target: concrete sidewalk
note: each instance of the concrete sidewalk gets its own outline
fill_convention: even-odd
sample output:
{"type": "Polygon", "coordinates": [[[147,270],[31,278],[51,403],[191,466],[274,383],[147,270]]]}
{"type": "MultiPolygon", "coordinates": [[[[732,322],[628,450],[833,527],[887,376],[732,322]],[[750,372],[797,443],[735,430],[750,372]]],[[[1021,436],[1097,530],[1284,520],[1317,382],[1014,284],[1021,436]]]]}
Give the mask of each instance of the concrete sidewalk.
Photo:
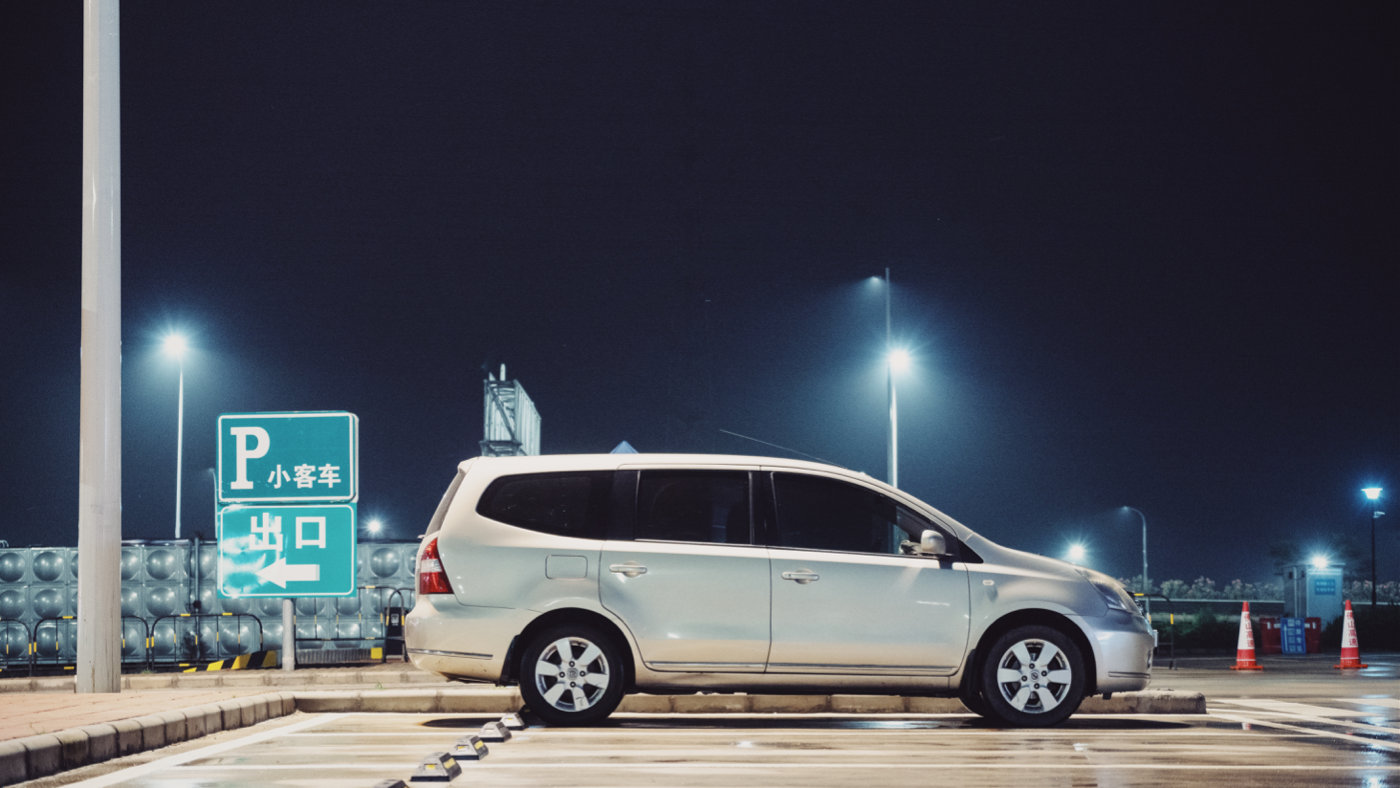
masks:
{"type": "MultiPolygon", "coordinates": [[[[522,704],[518,689],[449,682],[399,661],[368,666],[282,670],[277,669],[133,675],[123,676],[121,693],[75,694],[73,677],[0,679],[0,701],[9,713],[0,716],[0,785],[35,778],[264,721],[296,712],[389,712],[501,714],[518,710],[522,704]]],[[[968,713],[957,699],[846,695],[786,695],[694,694],[669,696],[629,695],[618,709],[624,713],[968,713]]],[[[1205,699],[1200,693],[1146,691],[1085,700],[1079,713],[1205,713],[1205,699]]]]}

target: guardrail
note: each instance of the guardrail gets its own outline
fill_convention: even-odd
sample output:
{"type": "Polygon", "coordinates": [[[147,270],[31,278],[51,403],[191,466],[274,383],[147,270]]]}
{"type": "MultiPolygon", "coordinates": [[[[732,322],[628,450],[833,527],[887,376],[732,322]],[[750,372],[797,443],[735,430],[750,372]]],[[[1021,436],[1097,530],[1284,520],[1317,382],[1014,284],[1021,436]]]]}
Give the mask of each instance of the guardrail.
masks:
{"type": "Polygon", "coordinates": [[[332,658],[337,646],[344,648],[346,644],[363,645],[372,651],[379,644],[384,644],[378,659],[385,661],[390,650],[396,647],[400,654],[403,650],[402,629],[403,616],[406,611],[405,595],[413,592],[413,588],[369,585],[357,586],[357,595],[375,591],[385,592],[380,600],[378,613],[366,616],[362,609],[353,616],[335,614],[322,621],[322,617],[314,615],[308,620],[299,618],[298,631],[305,625],[315,628],[317,634],[304,636],[299,634],[293,638],[298,647],[299,661],[309,665],[317,661],[315,650],[303,651],[299,645],[315,643],[332,658]],[[348,622],[355,626],[353,632],[345,632],[344,625],[348,622]],[[366,626],[376,631],[368,636],[363,633],[366,626]]]}
{"type": "MultiPolygon", "coordinates": [[[[1167,605],[1168,622],[1166,647],[1168,654],[1168,669],[1175,669],[1175,620],[1176,616],[1174,600],[1162,594],[1156,593],[1145,595],[1147,599],[1160,600],[1167,605]]],[[[1154,656],[1163,646],[1159,638],[1154,645],[1154,656]]],[[[1142,593],[1134,593],[1135,598],[1144,598],[1142,593]]],[[[1162,630],[1156,630],[1154,622],[1154,633],[1162,630]]]]}
{"type": "Polygon", "coordinates": [[[395,588],[382,600],[381,617],[384,623],[384,646],[381,662],[386,661],[392,644],[395,647],[400,657],[406,658],[406,650],[403,633],[403,621],[406,610],[404,596],[404,592],[412,592],[411,588],[395,588]],[[397,599],[397,605],[392,601],[397,599]]]}
{"type": "Polygon", "coordinates": [[[255,615],[240,613],[221,613],[199,614],[183,613],[159,617],[150,625],[147,651],[148,667],[167,665],[187,665],[192,662],[220,659],[216,648],[221,644],[228,655],[248,654],[263,650],[263,632],[261,620],[255,615]],[[207,621],[213,621],[212,646],[209,637],[202,637],[201,626],[207,621]],[[163,622],[169,622],[167,633],[161,631],[163,622]],[[161,653],[167,641],[168,636],[169,652],[161,653]],[[252,642],[252,631],[255,626],[256,642],[252,642]],[[232,631],[232,641],[226,638],[232,631]]]}
{"type": "Polygon", "coordinates": [[[32,629],[22,621],[15,619],[0,619],[0,652],[0,671],[9,670],[17,660],[27,669],[28,674],[32,676],[34,672],[33,655],[35,646],[32,629]],[[17,640],[11,635],[17,630],[23,633],[22,639],[17,640]],[[17,647],[23,645],[22,651],[17,647]]]}

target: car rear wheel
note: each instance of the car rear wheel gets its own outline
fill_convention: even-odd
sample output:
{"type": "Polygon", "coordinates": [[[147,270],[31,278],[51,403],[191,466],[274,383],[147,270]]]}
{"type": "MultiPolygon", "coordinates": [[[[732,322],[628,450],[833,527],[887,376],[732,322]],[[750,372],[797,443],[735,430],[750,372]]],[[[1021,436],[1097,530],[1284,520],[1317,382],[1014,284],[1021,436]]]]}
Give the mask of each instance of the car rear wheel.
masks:
{"type": "Polygon", "coordinates": [[[1004,724],[1021,727],[1043,727],[1060,723],[1077,709],[1085,692],[1086,682],[1084,663],[1078,648],[1069,636],[1058,630],[1044,626],[1023,626],[1012,629],[997,639],[986,652],[981,673],[981,699],[986,708],[986,716],[1004,724]]]}
{"type": "Polygon", "coordinates": [[[580,624],[553,627],[537,633],[529,642],[522,655],[519,676],[522,696],[530,710],[547,723],[565,725],[589,724],[606,718],[621,701],[625,679],[621,654],[612,637],[593,626],[580,624]]]}

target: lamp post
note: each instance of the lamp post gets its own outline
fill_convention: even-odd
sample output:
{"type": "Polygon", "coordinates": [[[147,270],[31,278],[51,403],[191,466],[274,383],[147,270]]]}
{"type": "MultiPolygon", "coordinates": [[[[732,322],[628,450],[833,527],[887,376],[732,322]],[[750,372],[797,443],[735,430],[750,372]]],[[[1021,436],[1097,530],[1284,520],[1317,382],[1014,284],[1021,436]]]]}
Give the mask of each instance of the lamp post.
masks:
{"type": "Polygon", "coordinates": [[[183,358],[188,346],[184,336],[178,333],[171,333],[164,340],[164,352],[177,360],[179,372],[177,420],[177,452],[175,498],[175,519],[174,536],[177,540],[181,538],[182,478],[183,414],[183,358]]]}
{"type": "Polygon", "coordinates": [[[898,487],[897,417],[896,393],[894,379],[895,351],[892,345],[892,325],[890,267],[885,267],[885,309],[887,386],[889,413],[889,433],[887,467],[889,475],[889,482],[892,487],[898,487]]]}
{"type": "Polygon", "coordinates": [[[1142,590],[1144,597],[1145,610],[1150,623],[1150,588],[1148,572],[1147,533],[1147,523],[1145,515],[1138,509],[1124,505],[1123,509],[1137,514],[1142,521],[1142,590]]]}
{"type": "Polygon", "coordinates": [[[893,487],[898,487],[898,418],[896,385],[895,376],[910,366],[912,358],[906,349],[895,346],[892,331],[892,297],[891,272],[889,267],[885,267],[883,279],[878,275],[869,277],[866,282],[872,285],[882,283],[884,292],[885,346],[883,358],[886,369],[887,396],[889,417],[887,452],[887,463],[888,483],[893,487]]]}
{"type": "Polygon", "coordinates": [[[1363,488],[1362,492],[1371,503],[1371,604],[1372,616],[1377,609],[1377,579],[1376,556],[1376,521],[1386,513],[1378,510],[1378,503],[1383,489],[1379,487],[1363,488]]]}

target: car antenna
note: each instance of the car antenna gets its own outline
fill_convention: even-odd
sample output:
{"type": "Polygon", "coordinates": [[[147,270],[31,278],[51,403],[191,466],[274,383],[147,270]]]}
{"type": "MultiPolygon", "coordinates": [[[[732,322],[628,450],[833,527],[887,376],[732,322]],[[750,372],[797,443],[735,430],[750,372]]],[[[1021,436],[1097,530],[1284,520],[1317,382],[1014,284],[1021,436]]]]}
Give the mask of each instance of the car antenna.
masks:
{"type": "Polygon", "coordinates": [[[744,435],[721,428],[719,432],[743,439],[752,441],[798,455],[813,460],[831,465],[839,465],[837,463],[794,449],[749,436],[744,435]]]}

